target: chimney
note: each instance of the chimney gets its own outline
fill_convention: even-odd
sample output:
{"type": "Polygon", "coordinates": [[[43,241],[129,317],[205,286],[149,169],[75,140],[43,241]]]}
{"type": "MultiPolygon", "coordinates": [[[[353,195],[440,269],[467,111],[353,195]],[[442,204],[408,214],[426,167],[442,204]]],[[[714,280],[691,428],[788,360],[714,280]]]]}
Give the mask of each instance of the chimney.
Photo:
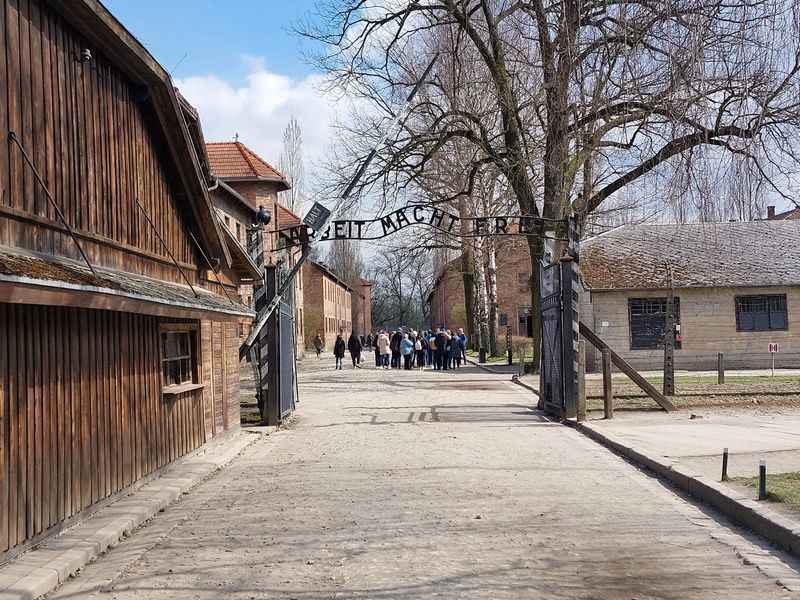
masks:
{"type": "Polygon", "coordinates": [[[775,215],[775,206],[768,206],[767,209],[767,219],[774,219],[775,215]]]}

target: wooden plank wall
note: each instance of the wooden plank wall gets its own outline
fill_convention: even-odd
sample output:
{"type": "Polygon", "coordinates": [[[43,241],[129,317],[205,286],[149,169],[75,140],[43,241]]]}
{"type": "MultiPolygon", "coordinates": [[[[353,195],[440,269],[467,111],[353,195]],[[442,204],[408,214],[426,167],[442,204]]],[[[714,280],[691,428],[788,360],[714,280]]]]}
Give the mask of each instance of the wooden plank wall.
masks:
{"type": "MultiPolygon", "coordinates": [[[[175,396],[161,396],[159,318],[125,313],[71,308],[6,304],[0,303],[0,554],[39,535],[201,445],[207,440],[207,416],[214,412],[205,403],[228,407],[228,426],[238,426],[238,354],[235,323],[206,323],[200,327],[200,379],[206,383],[212,355],[212,329],[221,341],[227,335],[230,357],[221,356],[220,363],[229,365],[219,382],[227,380],[228,388],[221,384],[217,398],[207,396],[204,389],[175,396]],[[237,399],[223,404],[222,397],[237,399]]],[[[218,434],[224,430],[224,422],[213,430],[218,434]]]]}
{"type": "Polygon", "coordinates": [[[134,201],[139,198],[180,263],[196,268],[198,260],[183,219],[176,176],[165,151],[166,144],[147,96],[41,0],[0,0],[0,218],[0,245],[78,258],[77,248],[58,223],[56,214],[16,147],[6,143],[6,132],[14,130],[70,223],[86,241],[85,248],[93,263],[180,282],[180,275],[134,201]],[[88,63],[80,61],[81,51],[89,46],[93,57],[88,63]]]}

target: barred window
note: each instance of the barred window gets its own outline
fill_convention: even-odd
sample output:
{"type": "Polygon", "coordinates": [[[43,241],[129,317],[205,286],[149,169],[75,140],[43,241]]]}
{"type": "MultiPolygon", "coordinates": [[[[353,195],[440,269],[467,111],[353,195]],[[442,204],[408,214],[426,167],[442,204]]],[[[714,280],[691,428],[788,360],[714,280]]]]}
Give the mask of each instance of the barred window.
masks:
{"type": "Polygon", "coordinates": [[[735,298],[736,321],[737,331],[760,331],[783,330],[788,329],[787,299],[785,294],[778,295],[761,295],[739,296],[735,298]]]}
{"type": "MultiPolygon", "coordinates": [[[[654,349],[663,348],[666,325],[666,312],[667,298],[630,298],[629,303],[629,320],[631,344],[631,350],[644,349],[654,349]]],[[[676,324],[680,324],[680,305],[679,298],[675,297],[674,302],[674,315],[676,324]]],[[[681,349],[681,341],[676,339],[675,348],[681,349]]]]}

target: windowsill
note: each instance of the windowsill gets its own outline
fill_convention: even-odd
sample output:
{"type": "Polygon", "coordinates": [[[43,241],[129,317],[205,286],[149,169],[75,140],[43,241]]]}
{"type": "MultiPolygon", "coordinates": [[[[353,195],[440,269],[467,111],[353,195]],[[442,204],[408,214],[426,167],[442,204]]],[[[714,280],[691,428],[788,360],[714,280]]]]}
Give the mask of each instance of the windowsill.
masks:
{"type": "Polygon", "coordinates": [[[185,383],[183,384],[166,386],[162,388],[162,395],[175,395],[197,390],[205,388],[205,384],[199,383],[185,383]]]}

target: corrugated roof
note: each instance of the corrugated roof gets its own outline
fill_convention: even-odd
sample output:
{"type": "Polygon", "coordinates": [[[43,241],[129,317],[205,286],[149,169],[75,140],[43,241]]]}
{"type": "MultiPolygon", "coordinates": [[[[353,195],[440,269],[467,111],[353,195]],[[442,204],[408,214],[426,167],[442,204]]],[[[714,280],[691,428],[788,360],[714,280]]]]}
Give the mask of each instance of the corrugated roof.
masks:
{"type": "Polygon", "coordinates": [[[279,183],[286,189],[290,187],[284,176],[253,151],[240,142],[210,142],[206,144],[210,166],[215,176],[221,179],[250,179],[268,181],[279,183]]]}
{"type": "Polygon", "coordinates": [[[581,269],[585,283],[590,289],[660,289],[669,288],[668,263],[672,270],[675,287],[756,287],[800,285],[800,221],[765,221],[687,224],[648,224],[623,226],[584,241],[581,245],[581,269]]]}
{"type": "Polygon", "coordinates": [[[97,276],[93,275],[86,264],[68,259],[38,256],[6,248],[0,248],[0,283],[4,282],[63,287],[75,290],[101,294],[105,293],[168,306],[252,317],[254,313],[244,305],[231,303],[227,298],[215,294],[195,285],[196,297],[188,286],[170,283],[136,274],[95,266],[97,276]]]}

